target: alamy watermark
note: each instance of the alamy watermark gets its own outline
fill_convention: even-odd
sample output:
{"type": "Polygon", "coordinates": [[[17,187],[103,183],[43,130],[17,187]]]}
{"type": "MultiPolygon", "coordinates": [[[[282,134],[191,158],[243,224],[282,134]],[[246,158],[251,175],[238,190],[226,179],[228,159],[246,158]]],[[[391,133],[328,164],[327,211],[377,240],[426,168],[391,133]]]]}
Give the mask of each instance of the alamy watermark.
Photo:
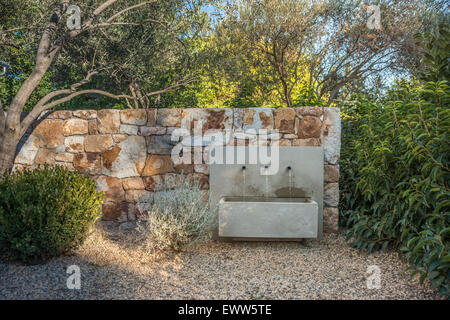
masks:
{"type": "Polygon", "coordinates": [[[250,128],[241,131],[209,129],[203,132],[203,121],[195,121],[192,136],[190,126],[175,129],[171,135],[171,141],[176,143],[171,152],[171,156],[172,160],[175,165],[188,164],[257,164],[261,165],[261,169],[260,173],[263,175],[273,175],[277,173],[279,169],[279,145],[275,142],[280,139],[280,133],[276,130],[258,129],[250,128]],[[204,147],[207,152],[202,151],[204,147]]]}
{"type": "Polygon", "coordinates": [[[79,266],[77,265],[72,265],[67,268],[66,273],[70,275],[67,279],[66,284],[67,288],[71,290],[77,289],[76,290],[82,289],[81,288],[81,271],[79,266]]]}
{"type": "Polygon", "coordinates": [[[0,72],[0,76],[2,76],[6,75],[9,69],[10,69],[10,65],[7,62],[0,60],[1,71],[0,72]]]}
{"type": "Polygon", "coordinates": [[[67,20],[67,28],[70,30],[77,30],[81,29],[81,10],[79,6],[75,5],[70,5],[66,11],[69,16],[67,20]]]}
{"type": "Polygon", "coordinates": [[[371,14],[368,18],[366,25],[368,29],[373,30],[380,30],[382,29],[381,22],[381,12],[380,8],[376,5],[370,5],[365,8],[365,12],[366,10],[368,14],[371,14]]]}
{"type": "Polygon", "coordinates": [[[380,289],[381,287],[381,270],[379,266],[375,265],[371,265],[367,267],[366,274],[370,274],[369,275],[366,280],[366,284],[367,288],[371,290],[376,289],[380,289]]]}

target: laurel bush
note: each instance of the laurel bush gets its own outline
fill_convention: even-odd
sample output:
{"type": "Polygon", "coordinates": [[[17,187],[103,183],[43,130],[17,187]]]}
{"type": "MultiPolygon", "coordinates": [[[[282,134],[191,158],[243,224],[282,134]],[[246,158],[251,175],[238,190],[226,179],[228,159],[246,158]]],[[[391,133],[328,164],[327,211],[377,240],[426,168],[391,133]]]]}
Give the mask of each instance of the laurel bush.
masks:
{"type": "Polygon", "coordinates": [[[443,295],[449,295],[450,283],[449,269],[450,263],[450,225],[449,154],[450,112],[449,105],[450,93],[447,81],[437,81],[424,84],[403,82],[394,87],[384,100],[376,103],[360,96],[355,104],[343,106],[344,120],[343,145],[341,165],[342,174],[340,183],[343,195],[341,206],[341,224],[347,228],[347,237],[352,240],[352,245],[360,249],[369,252],[391,246],[400,249],[410,263],[414,274],[420,274],[420,282],[429,279],[432,288],[438,288],[443,295]]]}
{"type": "Polygon", "coordinates": [[[369,253],[374,250],[385,249],[389,246],[396,248],[404,255],[410,264],[411,276],[419,274],[421,283],[428,279],[432,288],[438,289],[441,295],[450,297],[450,204],[449,173],[450,93],[449,86],[450,34],[447,26],[441,25],[434,32],[418,35],[419,43],[423,50],[422,70],[419,75],[420,81],[399,81],[381,100],[359,95],[352,103],[343,104],[343,144],[341,164],[341,184],[342,194],[340,224],[347,228],[347,237],[352,240],[352,245],[369,253]]]}

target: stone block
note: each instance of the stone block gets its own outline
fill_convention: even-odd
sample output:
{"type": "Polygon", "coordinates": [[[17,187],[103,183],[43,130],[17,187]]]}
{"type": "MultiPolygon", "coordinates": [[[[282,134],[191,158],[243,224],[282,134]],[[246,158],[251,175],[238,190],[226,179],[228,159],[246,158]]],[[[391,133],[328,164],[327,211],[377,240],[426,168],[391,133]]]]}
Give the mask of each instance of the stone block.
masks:
{"type": "Polygon", "coordinates": [[[138,135],[143,136],[160,135],[165,135],[167,130],[166,127],[155,127],[141,126],[138,131],[138,135]]]}
{"type": "Polygon", "coordinates": [[[147,147],[147,151],[149,154],[166,155],[170,155],[173,147],[173,142],[171,141],[171,137],[166,135],[162,135],[160,136],[150,136],[146,137],[147,147]]]}
{"type": "Polygon", "coordinates": [[[120,129],[120,110],[108,109],[106,110],[99,110],[97,113],[97,122],[98,132],[101,133],[119,133],[120,129]]]}
{"type": "Polygon", "coordinates": [[[324,233],[337,233],[338,231],[339,225],[338,227],[339,219],[339,212],[338,208],[334,207],[326,207],[324,208],[323,219],[323,229],[324,233]]]}
{"type": "Polygon", "coordinates": [[[324,148],[324,153],[325,161],[331,164],[337,164],[339,160],[340,156],[341,138],[341,127],[340,112],[338,108],[326,107],[328,108],[324,108],[324,123],[322,133],[322,140],[324,148]]]}
{"type": "Polygon", "coordinates": [[[161,109],[157,109],[157,114],[156,125],[168,127],[179,127],[181,122],[181,117],[182,109],[170,108],[163,108],[161,109]]]}
{"type": "Polygon", "coordinates": [[[324,178],[325,182],[338,182],[339,180],[339,166],[337,165],[325,165],[324,168],[324,178]]]}
{"type": "Polygon", "coordinates": [[[83,119],[87,120],[96,119],[97,115],[97,111],[95,110],[76,110],[78,111],[73,111],[73,116],[83,119]]]}
{"type": "Polygon", "coordinates": [[[337,183],[329,183],[325,185],[324,190],[324,203],[326,206],[333,207],[337,207],[339,203],[339,184],[337,183]]]}
{"type": "Polygon", "coordinates": [[[192,164],[181,164],[174,166],[175,172],[178,173],[185,174],[189,173],[193,173],[194,171],[194,165],[192,164]]]}
{"type": "Polygon", "coordinates": [[[94,178],[97,184],[97,190],[104,192],[104,201],[107,202],[111,201],[115,202],[119,202],[125,200],[125,192],[123,188],[121,179],[105,176],[98,176],[94,178]]]}
{"type": "Polygon", "coordinates": [[[116,221],[120,220],[123,215],[127,216],[128,210],[128,203],[124,201],[125,202],[112,202],[103,204],[102,213],[102,217],[104,220],[111,221],[116,221]]]}
{"type": "Polygon", "coordinates": [[[204,125],[204,131],[211,130],[231,130],[233,126],[233,110],[226,108],[206,108],[207,115],[206,122],[204,125]]]}
{"type": "Polygon", "coordinates": [[[238,109],[233,109],[233,129],[235,130],[244,128],[243,127],[243,126],[245,110],[244,108],[240,108],[238,109]]]}
{"type": "Polygon", "coordinates": [[[97,119],[93,119],[88,121],[88,131],[89,135],[93,135],[98,133],[97,119]]]}
{"type": "Polygon", "coordinates": [[[145,189],[145,187],[141,177],[134,177],[132,178],[127,178],[123,179],[122,183],[125,190],[141,190],[145,189]]]}
{"type": "Polygon", "coordinates": [[[274,110],[274,128],[280,132],[281,133],[291,133],[291,134],[295,132],[295,122],[296,114],[294,109],[290,108],[279,108],[274,110]]]}
{"type": "Polygon", "coordinates": [[[62,162],[73,162],[74,156],[74,154],[72,153],[60,153],[55,155],[55,161],[62,162]]]}
{"type": "Polygon", "coordinates": [[[312,116],[319,117],[321,116],[323,112],[323,108],[321,107],[297,107],[299,108],[295,108],[296,113],[301,117],[306,116],[312,116]]]}
{"type": "Polygon", "coordinates": [[[103,174],[113,176],[111,177],[123,178],[140,176],[144,167],[147,156],[145,138],[138,136],[129,136],[128,138],[117,145],[108,150],[103,152],[102,154],[103,174]]]}
{"type": "Polygon", "coordinates": [[[42,148],[40,148],[34,160],[34,164],[39,165],[47,164],[49,165],[53,165],[55,161],[55,154],[54,150],[42,148]]]}
{"type": "Polygon", "coordinates": [[[75,153],[81,153],[85,151],[84,146],[84,141],[85,137],[83,136],[68,136],[70,137],[66,137],[64,142],[65,146],[65,150],[66,152],[75,153]]]}
{"type": "Polygon", "coordinates": [[[67,119],[71,117],[72,117],[72,111],[68,110],[58,110],[54,111],[47,111],[47,119],[67,119]]]}
{"type": "Polygon", "coordinates": [[[145,125],[147,122],[147,110],[145,109],[128,109],[124,110],[120,110],[120,116],[122,124],[139,125],[145,125]]]}
{"type": "Polygon", "coordinates": [[[165,186],[165,179],[164,175],[157,175],[153,176],[143,177],[143,182],[146,190],[153,191],[159,191],[164,190],[165,186]]]}
{"type": "Polygon", "coordinates": [[[39,138],[33,135],[30,135],[20,148],[20,150],[15,159],[14,163],[18,164],[29,165],[33,165],[34,161],[39,149],[39,138]]]}
{"type": "Polygon", "coordinates": [[[150,155],[149,155],[146,162],[145,167],[142,174],[144,176],[150,176],[174,172],[174,170],[170,156],[150,155]]]}
{"type": "Polygon", "coordinates": [[[243,130],[252,129],[258,130],[261,129],[266,129],[268,130],[273,129],[273,116],[271,108],[246,108],[244,112],[243,125],[243,130]]]}
{"type": "Polygon", "coordinates": [[[121,125],[120,126],[120,133],[122,134],[133,135],[137,135],[138,131],[138,126],[135,125],[123,124],[121,125]]]}
{"type": "Polygon", "coordinates": [[[82,173],[87,173],[92,175],[101,173],[101,165],[100,154],[96,153],[91,153],[87,152],[89,153],[78,153],[74,155],[73,164],[75,169],[81,172],[82,173]]]}
{"type": "Polygon", "coordinates": [[[305,139],[308,138],[314,138],[319,137],[321,132],[322,122],[318,117],[310,116],[304,116],[298,123],[297,121],[298,125],[297,130],[299,138],[305,139]]]}
{"type": "Polygon", "coordinates": [[[157,110],[156,108],[149,108],[151,109],[147,109],[147,122],[146,126],[151,127],[152,127],[156,126],[157,110]]]}
{"type": "Polygon", "coordinates": [[[112,137],[109,135],[89,135],[91,136],[86,136],[84,140],[85,147],[85,151],[88,152],[103,152],[107,150],[112,147],[114,143],[112,137]]]}
{"type": "Polygon", "coordinates": [[[63,132],[65,136],[76,135],[81,135],[88,134],[88,121],[86,120],[76,118],[72,118],[64,121],[63,128],[63,132]]]}
{"type": "Polygon", "coordinates": [[[55,119],[45,119],[39,123],[37,127],[34,130],[32,134],[39,138],[40,146],[47,148],[56,148],[64,143],[65,138],[63,134],[63,121],[55,119]]]}

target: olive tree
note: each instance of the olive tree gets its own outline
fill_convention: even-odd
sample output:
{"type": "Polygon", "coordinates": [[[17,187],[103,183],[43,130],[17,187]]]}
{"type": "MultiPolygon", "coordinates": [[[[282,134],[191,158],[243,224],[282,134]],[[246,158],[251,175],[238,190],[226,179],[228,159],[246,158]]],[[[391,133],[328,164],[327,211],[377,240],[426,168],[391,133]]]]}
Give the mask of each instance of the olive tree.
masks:
{"type": "MultiPolygon", "coordinates": [[[[23,77],[17,90],[5,106],[0,102],[0,173],[12,170],[17,144],[33,122],[45,111],[85,95],[105,96],[111,99],[125,99],[130,107],[150,107],[149,97],[156,96],[184,85],[193,79],[188,75],[171,79],[158,88],[139,81],[145,78],[146,72],[155,68],[155,58],[161,65],[175,63],[174,56],[183,51],[188,34],[180,37],[183,27],[191,25],[185,21],[181,22],[176,19],[181,16],[189,18],[199,12],[199,1],[166,1],[96,0],[74,1],[65,0],[55,1],[19,1],[1,0],[5,10],[1,12],[0,47],[2,55],[7,48],[13,54],[20,53],[19,59],[32,61],[28,75],[15,70],[9,74],[10,79],[16,77],[20,72],[23,77]],[[157,50],[164,51],[163,41],[179,42],[174,48],[182,48],[168,51],[163,57],[157,50]],[[51,75],[54,79],[42,94],[38,87],[51,75]],[[139,43],[145,49],[145,56],[135,54],[139,49],[139,43]],[[24,108],[32,100],[32,105],[27,107],[29,112],[25,117],[21,116],[24,108]],[[128,39],[126,50],[118,47],[120,43],[126,44],[124,39],[128,39]],[[117,82],[109,85],[107,79],[116,78],[117,82]],[[104,77],[102,81],[95,82],[95,77],[104,77]],[[78,18],[77,11],[76,5],[82,9],[78,18]],[[152,47],[145,41],[152,38],[152,47]],[[148,67],[138,69],[142,65],[148,67]],[[161,34],[167,38],[161,39],[161,34]]],[[[163,71],[162,66],[152,74],[163,71]]],[[[201,24],[201,20],[191,24],[201,24]]]]}
{"type": "Polygon", "coordinates": [[[293,106],[295,88],[301,83],[306,86],[319,98],[331,103],[343,94],[344,89],[349,92],[356,87],[360,89],[366,80],[378,75],[398,74],[408,71],[412,64],[411,60],[418,61],[417,52],[413,35],[425,27],[432,18],[431,11],[437,9],[430,6],[428,0],[378,0],[371,7],[360,0],[288,0],[284,1],[270,0],[232,0],[222,7],[224,13],[217,26],[218,47],[225,51],[224,58],[239,66],[240,72],[233,70],[229,74],[230,78],[242,78],[244,74],[260,87],[264,95],[273,100],[273,92],[282,104],[289,107],[293,106]]]}

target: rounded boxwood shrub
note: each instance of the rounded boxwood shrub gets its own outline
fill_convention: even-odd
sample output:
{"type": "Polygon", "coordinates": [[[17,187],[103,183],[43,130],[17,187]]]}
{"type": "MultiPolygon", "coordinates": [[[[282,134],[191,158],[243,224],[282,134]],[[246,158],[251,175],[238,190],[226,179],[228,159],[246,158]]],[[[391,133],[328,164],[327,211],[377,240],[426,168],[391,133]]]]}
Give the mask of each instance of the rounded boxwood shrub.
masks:
{"type": "Polygon", "coordinates": [[[21,172],[15,172],[11,174],[4,174],[0,181],[0,253],[8,259],[19,260],[30,263],[36,263],[61,254],[66,254],[80,246],[87,237],[89,229],[101,215],[101,206],[103,199],[103,193],[96,191],[96,184],[87,176],[75,171],[70,171],[60,166],[50,167],[46,166],[42,168],[31,170],[26,169],[21,172]]]}

